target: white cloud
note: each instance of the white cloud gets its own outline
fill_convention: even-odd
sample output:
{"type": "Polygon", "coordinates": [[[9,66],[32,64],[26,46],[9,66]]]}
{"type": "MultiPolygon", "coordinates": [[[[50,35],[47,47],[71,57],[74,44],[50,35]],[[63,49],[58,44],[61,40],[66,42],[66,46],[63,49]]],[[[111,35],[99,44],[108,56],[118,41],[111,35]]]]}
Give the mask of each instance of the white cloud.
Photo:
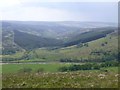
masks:
{"type": "Polygon", "coordinates": [[[120,0],[20,0],[23,2],[118,2],[120,0]]]}
{"type": "Polygon", "coordinates": [[[0,0],[0,8],[3,8],[12,6],[24,3],[33,2],[119,2],[119,0],[0,0]]]}
{"type": "Polygon", "coordinates": [[[20,0],[0,0],[0,8],[3,8],[13,6],[21,3],[20,0]]]}
{"type": "MultiPolygon", "coordinates": [[[[83,12],[81,11],[77,13],[70,11],[66,11],[62,9],[61,10],[56,8],[56,9],[54,8],[40,7],[41,6],[37,7],[29,7],[29,5],[26,7],[21,5],[27,3],[28,4],[34,2],[116,2],[119,0],[0,0],[0,9],[2,9],[2,11],[0,11],[0,21],[2,16],[2,20],[21,20],[42,21],[67,21],[72,20],[70,21],[75,20],[73,21],[77,20],[81,21],[95,19],[93,18],[100,15],[96,15],[96,16],[92,14],[91,16],[90,13],[88,13],[86,14],[83,10],[83,12]]],[[[105,15],[104,17],[106,18],[105,15]]],[[[102,20],[101,17],[100,19],[102,20]]],[[[99,18],[98,16],[97,18],[99,18]]]]}
{"type": "Polygon", "coordinates": [[[8,11],[7,9],[7,11],[3,11],[2,14],[2,19],[5,20],[20,20],[24,21],[24,20],[28,21],[26,20],[31,21],[62,21],[66,20],[64,21],[69,20],[79,20],[80,18],[83,19],[83,18],[82,14],[80,17],[80,15],[78,16],[71,12],[68,12],[64,10],[54,9],[49,8],[37,7],[18,7],[13,9],[12,9],[8,11]]]}
{"type": "Polygon", "coordinates": [[[61,0],[1,0],[0,3],[0,21],[1,19],[4,20],[31,20],[40,21],[38,20],[43,21],[56,21],[71,20],[75,20],[75,18],[77,18],[78,20],[79,16],[78,19],[76,15],[76,17],[73,15],[75,15],[75,14],[62,10],[57,9],[53,9],[40,7],[25,7],[19,6],[25,3],[34,2],[61,2],[61,0]]]}
{"type": "Polygon", "coordinates": [[[15,5],[22,3],[33,2],[119,2],[119,0],[0,0],[0,8],[3,7],[7,7],[15,5]]]}

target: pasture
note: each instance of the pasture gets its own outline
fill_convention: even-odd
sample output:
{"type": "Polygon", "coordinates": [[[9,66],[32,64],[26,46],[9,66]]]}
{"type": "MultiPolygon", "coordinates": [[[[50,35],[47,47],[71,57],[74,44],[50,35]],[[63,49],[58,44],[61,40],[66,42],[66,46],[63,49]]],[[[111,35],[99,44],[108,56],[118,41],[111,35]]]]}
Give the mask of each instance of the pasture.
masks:
{"type": "Polygon", "coordinates": [[[35,72],[39,69],[43,69],[44,72],[57,72],[58,68],[62,67],[63,66],[67,66],[71,64],[65,64],[55,63],[51,63],[49,64],[3,64],[2,67],[2,73],[18,73],[19,71],[20,70],[26,68],[31,68],[33,73],[34,72],[35,72]]]}

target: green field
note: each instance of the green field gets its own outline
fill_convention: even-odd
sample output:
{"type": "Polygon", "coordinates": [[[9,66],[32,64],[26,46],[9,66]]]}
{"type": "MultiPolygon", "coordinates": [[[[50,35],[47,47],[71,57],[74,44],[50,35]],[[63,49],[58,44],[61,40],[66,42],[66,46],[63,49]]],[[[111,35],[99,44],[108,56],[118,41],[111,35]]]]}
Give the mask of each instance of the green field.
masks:
{"type": "Polygon", "coordinates": [[[65,66],[71,65],[69,64],[60,64],[56,63],[52,63],[50,64],[6,64],[2,65],[2,73],[18,73],[19,71],[20,70],[24,68],[31,68],[32,70],[32,72],[36,72],[37,70],[42,68],[44,71],[45,72],[57,72],[58,68],[65,66]]]}
{"type": "MultiPolygon", "coordinates": [[[[58,72],[58,69],[61,67],[73,65],[73,64],[68,63],[64,64],[60,63],[62,64],[58,63],[52,63],[50,64],[6,64],[2,65],[2,71],[3,75],[5,72],[5,74],[10,73],[18,73],[19,71],[20,70],[24,68],[31,68],[33,73],[36,73],[37,70],[42,68],[44,71],[45,72],[58,72]]],[[[103,67],[101,70],[103,69],[104,71],[104,69],[112,72],[116,72],[118,68],[116,67],[103,67]]],[[[88,71],[90,70],[86,70],[84,71],[88,71]]],[[[93,71],[95,71],[94,69],[93,71]]]]}

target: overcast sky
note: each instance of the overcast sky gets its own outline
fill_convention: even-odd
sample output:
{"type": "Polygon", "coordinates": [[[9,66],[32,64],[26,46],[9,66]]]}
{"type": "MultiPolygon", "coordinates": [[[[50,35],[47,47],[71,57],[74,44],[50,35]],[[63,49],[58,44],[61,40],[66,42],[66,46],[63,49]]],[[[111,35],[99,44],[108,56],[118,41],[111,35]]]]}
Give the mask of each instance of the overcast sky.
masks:
{"type": "Polygon", "coordinates": [[[0,13],[2,17],[0,19],[5,20],[12,20],[29,21],[86,21],[103,22],[117,22],[118,16],[118,5],[117,0],[81,0],[69,0],[69,3],[68,0],[32,0],[1,0],[0,2],[0,6],[1,10],[0,13]],[[107,2],[104,2],[105,1],[107,2]]]}

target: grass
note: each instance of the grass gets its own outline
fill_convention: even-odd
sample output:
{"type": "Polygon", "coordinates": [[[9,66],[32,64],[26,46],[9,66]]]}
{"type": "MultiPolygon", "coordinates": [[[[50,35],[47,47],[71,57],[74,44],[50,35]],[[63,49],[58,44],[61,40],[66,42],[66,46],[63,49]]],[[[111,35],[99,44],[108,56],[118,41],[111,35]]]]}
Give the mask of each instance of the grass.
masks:
{"type": "Polygon", "coordinates": [[[2,79],[3,83],[2,84],[3,88],[117,88],[118,86],[118,76],[117,69],[116,67],[112,67],[116,70],[115,72],[109,71],[113,68],[110,68],[108,72],[100,71],[102,70],[98,70],[92,71],[94,70],[84,71],[67,72],[62,72],[46,73],[24,73],[16,74],[18,73],[10,74],[3,74],[3,78],[2,79]]]}
{"type": "Polygon", "coordinates": [[[31,68],[32,70],[32,72],[36,72],[36,71],[41,68],[45,71],[43,72],[57,72],[58,68],[69,65],[71,64],[60,64],[56,63],[52,63],[50,64],[3,64],[2,67],[2,73],[16,73],[20,70],[24,68],[31,68]]]}
{"type": "Polygon", "coordinates": [[[20,51],[16,53],[11,55],[3,55],[2,58],[19,58],[24,55],[24,52],[22,51],[20,51]]]}
{"type": "Polygon", "coordinates": [[[3,88],[117,88],[118,86],[118,67],[109,67],[103,68],[99,70],[83,70],[71,72],[59,72],[57,71],[59,67],[71,65],[69,64],[52,63],[50,64],[4,64],[2,67],[3,72],[2,73],[2,84],[3,88]],[[33,71],[29,73],[27,73],[19,72],[20,68],[21,70],[23,68],[31,68],[33,71]],[[35,71],[42,67],[45,71],[39,73],[35,71]],[[107,71],[107,72],[105,71],[106,69],[107,71]]]}
{"type": "Polygon", "coordinates": [[[2,84],[3,88],[117,88],[118,86],[118,76],[117,78],[118,72],[118,67],[113,67],[103,68],[100,70],[84,70],[72,72],[57,72],[57,69],[65,65],[71,65],[69,64],[59,64],[53,63],[55,64],[4,64],[3,67],[3,71],[2,84]],[[27,68],[32,68],[33,71],[30,73],[18,73],[18,71],[24,67],[27,68]],[[41,73],[36,73],[36,70],[40,68],[42,68],[46,71],[41,73]],[[105,70],[108,70],[106,73],[105,70]]]}
{"type": "Polygon", "coordinates": [[[62,58],[69,58],[76,59],[80,60],[81,58],[86,59],[93,58],[93,59],[102,57],[98,55],[91,55],[90,53],[95,50],[99,50],[108,51],[116,52],[118,48],[117,36],[113,36],[109,35],[104,38],[100,38],[100,39],[89,42],[88,43],[88,47],[84,47],[86,46],[79,48],[81,47],[77,48],[76,45],[68,47],[58,49],[54,50],[49,50],[44,48],[42,49],[37,49],[35,50],[30,52],[31,58],[32,56],[33,61],[39,59],[38,61],[58,61],[62,58]],[[106,42],[108,43],[104,46],[101,46],[102,43],[104,43],[106,42]]]}
{"type": "Polygon", "coordinates": [[[1,74],[2,70],[2,65],[0,65],[0,89],[2,89],[2,72],[1,74]]]}
{"type": "MultiPolygon", "coordinates": [[[[2,67],[2,72],[3,76],[2,79],[3,83],[2,84],[3,88],[117,88],[118,86],[118,67],[111,67],[103,68],[100,70],[85,70],[70,72],[58,72],[58,68],[69,65],[71,64],[50,63],[49,64],[45,63],[47,64],[3,64],[2,67]],[[18,71],[24,68],[31,68],[33,72],[29,73],[23,73],[18,71]],[[44,72],[38,73],[36,71],[41,68],[45,71],[44,72]],[[107,71],[107,72],[105,71],[106,69],[107,71]]],[[[88,47],[84,47],[78,48],[75,46],[57,49],[55,50],[41,49],[37,49],[30,52],[29,54],[32,58],[29,60],[21,60],[21,62],[25,62],[42,61],[53,61],[53,62],[58,60],[61,58],[78,58],[76,59],[84,58],[88,58],[92,57],[94,58],[95,56],[90,55],[91,51],[96,50],[94,49],[101,50],[99,49],[106,50],[104,51],[110,50],[113,52],[117,51],[117,38],[116,36],[112,36],[112,38],[110,39],[111,36],[109,34],[107,37],[92,41],[87,44],[89,45],[88,47]],[[108,44],[104,46],[101,46],[102,43],[106,42],[106,40],[108,44]]],[[[14,55],[8,56],[7,55],[3,57],[13,58],[20,57],[23,55],[23,52],[19,52],[14,55]]]]}
{"type": "Polygon", "coordinates": [[[104,69],[112,72],[117,72],[118,74],[118,71],[119,67],[111,67],[105,68],[105,67],[101,69],[104,70],[104,69]]]}
{"type": "Polygon", "coordinates": [[[76,48],[76,46],[72,47],[68,49],[64,48],[65,49],[60,49],[60,51],[59,52],[63,54],[65,57],[78,58],[78,59],[83,58],[91,58],[89,57],[93,58],[97,58],[94,56],[90,55],[90,53],[94,50],[98,50],[102,49],[102,50],[106,51],[110,50],[114,52],[115,50],[116,52],[118,48],[117,37],[116,36],[112,36],[111,40],[109,34],[107,37],[92,41],[87,44],[90,46],[86,47],[76,48]],[[102,42],[103,44],[104,42],[108,42],[108,44],[104,46],[101,46],[102,42]]]}

